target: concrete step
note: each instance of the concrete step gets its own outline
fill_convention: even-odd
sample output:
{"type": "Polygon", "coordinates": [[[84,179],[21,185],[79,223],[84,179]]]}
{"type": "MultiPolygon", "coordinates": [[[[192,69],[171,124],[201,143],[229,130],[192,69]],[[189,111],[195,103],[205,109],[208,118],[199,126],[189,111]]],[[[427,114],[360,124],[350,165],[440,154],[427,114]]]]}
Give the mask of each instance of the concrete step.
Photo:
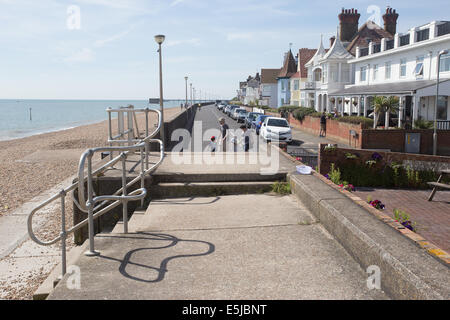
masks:
{"type": "Polygon", "coordinates": [[[172,183],[195,182],[240,182],[263,181],[286,181],[287,172],[283,172],[267,175],[263,175],[257,172],[241,173],[231,173],[206,173],[202,174],[197,173],[187,174],[170,173],[156,174],[152,175],[152,183],[156,184],[161,183],[172,183]]]}
{"type": "Polygon", "coordinates": [[[225,195],[250,194],[256,194],[268,192],[272,190],[273,181],[255,181],[253,182],[204,182],[182,183],[178,182],[160,183],[151,187],[149,194],[152,199],[174,198],[187,197],[197,197],[201,196],[206,197],[225,195]]]}

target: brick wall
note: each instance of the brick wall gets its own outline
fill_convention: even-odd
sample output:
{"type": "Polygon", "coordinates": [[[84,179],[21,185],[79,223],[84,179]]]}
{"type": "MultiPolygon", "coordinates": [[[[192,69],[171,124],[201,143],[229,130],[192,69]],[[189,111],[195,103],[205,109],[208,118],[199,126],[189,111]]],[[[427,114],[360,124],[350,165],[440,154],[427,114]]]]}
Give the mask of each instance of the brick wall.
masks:
{"type": "MultiPolygon", "coordinates": [[[[327,137],[328,139],[360,149],[387,149],[393,152],[405,152],[405,137],[407,133],[421,133],[420,144],[420,154],[432,154],[433,144],[433,129],[416,129],[412,130],[396,129],[363,129],[362,125],[351,124],[342,122],[332,119],[327,119],[327,137]],[[355,131],[356,136],[352,137],[349,130],[355,131]]],[[[291,126],[298,129],[315,135],[319,135],[320,125],[320,119],[315,117],[306,116],[302,122],[296,119],[290,113],[289,120],[291,126]]],[[[444,156],[450,156],[450,130],[438,130],[438,147],[437,154],[444,156]]]]}
{"type": "MultiPolygon", "coordinates": [[[[332,151],[325,151],[324,148],[327,144],[321,144],[320,146],[318,162],[319,173],[324,174],[329,172],[332,163],[334,163],[338,166],[349,161],[358,161],[358,163],[364,163],[368,160],[371,160],[374,151],[369,150],[357,149],[337,148],[332,151]],[[349,153],[358,155],[358,159],[353,160],[349,160],[345,157],[346,153],[349,153]]],[[[450,169],[450,157],[442,156],[436,156],[421,154],[400,153],[394,152],[386,152],[376,151],[382,156],[381,163],[383,165],[392,162],[402,163],[405,161],[412,161],[418,163],[433,163],[436,168],[445,167],[450,169]]]]}
{"type": "MultiPolygon", "coordinates": [[[[362,133],[362,126],[360,123],[359,125],[341,122],[333,119],[327,119],[326,132],[327,138],[345,144],[349,145],[356,148],[361,148],[362,138],[361,131],[362,133]],[[350,136],[350,129],[356,132],[356,136],[350,136]]],[[[320,127],[320,118],[308,116],[306,116],[302,122],[294,118],[291,113],[289,116],[289,122],[291,126],[298,129],[315,135],[319,135],[320,127]]]]}
{"type": "MultiPolygon", "coordinates": [[[[406,133],[420,133],[420,154],[432,154],[433,150],[433,130],[420,129],[410,130],[395,129],[385,130],[375,130],[367,129],[362,131],[362,143],[361,148],[366,149],[389,149],[393,152],[405,152],[405,137],[406,133]]],[[[438,147],[437,154],[445,156],[450,156],[450,130],[437,130],[438,140],[438,147]]]]}

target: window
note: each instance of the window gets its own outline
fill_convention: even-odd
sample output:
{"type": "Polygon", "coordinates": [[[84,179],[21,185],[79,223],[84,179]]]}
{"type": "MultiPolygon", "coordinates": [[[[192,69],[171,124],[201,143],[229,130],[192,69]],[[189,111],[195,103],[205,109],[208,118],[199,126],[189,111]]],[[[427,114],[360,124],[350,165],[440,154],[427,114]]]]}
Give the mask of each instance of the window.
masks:
{"type": "Polygon", "coordinates": [[[341,69],[342,76],[341,74],[341,76],[342,82],[346,83],[350,82],[350,65],[348,64],[342,64],[341,69]]]}
{"type": "Polygon", "coordinates": [[[285,89],[285,84],[283,80],[281,82],[281,90],[284,91],[285,89]]]}
{"type": "Polygon", "coordinates": [[[328,78],[327,80],[327,68],[328,70],[327,64],[324,64],[323,67],[323,73],[322,82],[325,82],[323,83],[327,82],[328,78]]]}
{"type": "Polygon", "coordinates": [[[418,56],[416,60],[416,65],[414,70],[414,74],[416,77],[423,76],[423,68],[424,56],[418,56]]]}
{"type": "Polygon", "coordinates": [[[448,96],[439,96],[438,100],[437,109],[437,119],[442,120],[447,120],[447,112],[448,100],[448,96]]]}
{"type": "Polygon", "coordinates": [[[363,67],[361,67],[360,70],[360,81],[362,82],[366,81],[367,71],[367,67],[365,66],[363,67]]]}
{"type": "Polygon", "coordinates": [[[391,62],[386,62],[385,65],[385,79],[390,79],[391,77],[391,62]]]}
{"type": "Polygon", "coordinates": [[[423,30],[417,31],[417,38],[416,42],[424,41],[425,40],[429,39],[429,33],[430,29],[428,28],[429,29],[425,29],[423,30]]]}
{"type": "Polygon", "coordinates": [[[299,90],[299,80],[294,80],[294,90],[299,90]]]}
{"type": "Polygon", "coordinates": [[[377,80],[378,72],[378,64],[375,64],[373,67],[373,80],[377,80]]]}
{"type": "Polygon", "coordinates": [[[450,71],[450,53],[441,56],[440,67],[440,72],[445,72],[450,71]]]}
{"type": "Polygon", "coordinates": [[[406,58],[404,58],[400,60],[400,77],[405,77],[406,75],[406,66],[407,68],[406,62],[406,58]]]}
{"type": "Polygon", "coordinates": [[[315,70],[314,71],[314,81],[321,81],[322,77],[322,73],[321,69],[317,69],[315,70]]]}

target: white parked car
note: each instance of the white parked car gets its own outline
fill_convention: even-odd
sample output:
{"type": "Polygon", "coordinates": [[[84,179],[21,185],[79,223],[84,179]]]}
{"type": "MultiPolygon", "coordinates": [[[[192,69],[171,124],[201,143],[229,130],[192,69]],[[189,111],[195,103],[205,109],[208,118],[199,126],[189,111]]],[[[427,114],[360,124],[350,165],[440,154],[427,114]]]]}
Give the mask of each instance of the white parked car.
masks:
{"type": "Polygon", "coordinates": [[[292,141],[292,133],[291,128],[289,124],[286,119],[282,118],[274,117],[265,118],[260,130],[260,134],[264,140],[268,142],[271,141],[275,141],[291,143],[292,141]]]}
{"type": "Polygon", "coordinates": [[[246,109],[241,108],[237,108],[235,109],[230,113],[230,117],[235,120],[239,119],[238,118],[238,116],[240,112],[246,112],[246,109]]]}

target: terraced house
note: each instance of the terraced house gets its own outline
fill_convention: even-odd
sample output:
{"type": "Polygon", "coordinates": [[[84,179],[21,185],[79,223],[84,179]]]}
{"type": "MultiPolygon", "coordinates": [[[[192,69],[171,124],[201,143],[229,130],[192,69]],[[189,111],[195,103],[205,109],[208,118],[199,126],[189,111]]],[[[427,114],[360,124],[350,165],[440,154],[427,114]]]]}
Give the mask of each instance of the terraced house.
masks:
{"type": "MultiPolygon", "coordinates": [[[[343,90],[333,93],[334,99],[351,100],[357,101],[356,108],[351,111],[355,113],[366,115],[370,112],[371,101],[375,95],[394,96],[399,97],[399,113],[398,118],[391,119],[400,127],[414,127],[417,119],[433,121],[436,103],[436,80],[439,74],[440,79],[439,96],[437,103],[437,117],[439,129],[450,129],[450,53],[450,21],[434,21],[424,25],[415,27],[403,33],[395,33],[394,38],[383,38],[379,44],[372,41],[364,46],[357,46],[355,57],[348,60],[348,63],[355,72],[355,81],[353,85],[346,86],[343,90]]],[[[396,12],[389,8],[385,15],[397,17],[396,12]]]]}
{"type": "Polygon", "coordinates": [[[356,54],[357,48],[370,43],[378,45],[381,44],[382,39],[388,40],[393,39],[396,27],[398,14],[390,10],[383,16],[385,23],[384,29],[372,21],[367,21],[358,29],[360,15],[356,9],[343,9],[338,17],[340,22],[339,31],[335,39],[331,38],[330,49],[325,51],[322,39],[316,53],[312,59],[305,64],[308,71],[308,81],[305,85],[305,92],[307,92],[308,107],[313,107],[320,111],[333,111],[335,107],[342,114],[350,114],[355,112],[351,101],[346,99],[331,97],[335,93],[341,91],[347,85],[354,84],[355,69],[355,65],[349,64],[349,60],[353,59],[356,54]]]}
{"type": "Polygon", "coordinates": [[[306,97],[306,93],[304,89],[305,84],[308,80],[308,76],[306,67],[306,63],[314,56],[317,50],[315,49],[301,48],[297,56],[297,72],[290,77],[291,85],[290,83],[291,91],[291,105],[300,106],[307,106],[306,97]]]}

